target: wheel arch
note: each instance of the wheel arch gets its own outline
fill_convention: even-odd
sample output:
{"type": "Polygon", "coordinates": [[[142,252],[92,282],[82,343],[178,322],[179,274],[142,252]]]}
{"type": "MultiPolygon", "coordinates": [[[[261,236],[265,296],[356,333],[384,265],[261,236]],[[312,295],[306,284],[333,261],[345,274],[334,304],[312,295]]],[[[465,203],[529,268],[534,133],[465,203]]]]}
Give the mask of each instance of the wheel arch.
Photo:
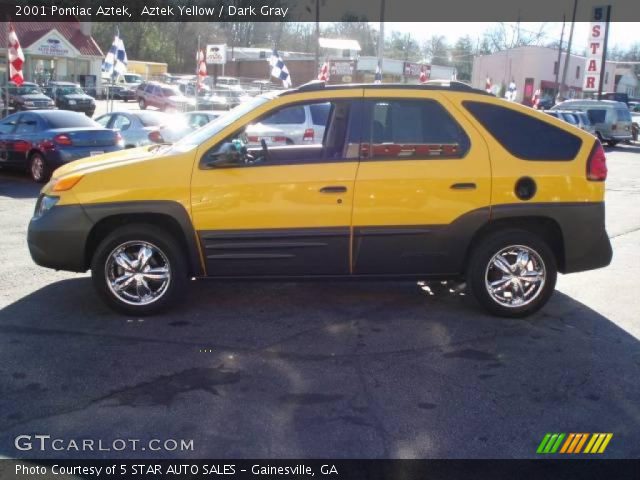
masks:
{"type": "Polygon", "coordinates": [[[564,238],[560,225],[555,219],[545,216],[517,216],[513,217],[506,217],[493,220],[486,223],[476,231],[472,238],[465,255],[465,265],[467,267],[474,249],[483,239],[492,234],[502,230],[509,230],[518,229],[533,233],[545,241],[549,246],[554,254],[558,268],[561,272],[565,270],[565,259],[564,238]]]}
{"type": "Polygon", "coordinates": [[[87,237],[84,255],[85,265],[90,265],[93,256],[99,243],[112,231],[120,226],[138,223],[155,225],[171,234],[180,244],[184,250],[190,276],[202,276],[204,272],[199,247],[191,221],[184,207],[177,202],[165,201],[145,201],[143,202],[131,202],[112,204],[85,206],[85,211],[94,223],[87,237]]]}

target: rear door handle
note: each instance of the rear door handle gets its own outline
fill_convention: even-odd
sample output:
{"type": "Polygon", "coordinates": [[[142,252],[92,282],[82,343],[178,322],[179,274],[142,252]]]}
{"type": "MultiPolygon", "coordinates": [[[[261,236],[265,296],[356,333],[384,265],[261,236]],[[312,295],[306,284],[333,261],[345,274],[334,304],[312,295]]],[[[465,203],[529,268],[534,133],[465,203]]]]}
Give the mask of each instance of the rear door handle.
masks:
{"type": "Polygon", "coordinates": [[[452,184],[450,188],[456,190],[473,190],[477,187],[475,183],[454,183],[456,184],[452,184]]]}
{"type": "Polygon", "coordinates": [[[318,191],[321,193],[330,194],[339,193],[343,193],[347,192],[347,187],[343,186],[325,186],[318,191]]]}

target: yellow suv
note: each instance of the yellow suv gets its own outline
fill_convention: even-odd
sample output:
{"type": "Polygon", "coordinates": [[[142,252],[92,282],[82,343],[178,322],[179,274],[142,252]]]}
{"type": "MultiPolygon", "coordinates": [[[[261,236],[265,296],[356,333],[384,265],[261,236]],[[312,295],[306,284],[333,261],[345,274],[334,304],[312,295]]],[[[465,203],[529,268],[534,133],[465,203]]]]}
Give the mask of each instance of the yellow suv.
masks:
{"type": "Polygon", "coordinates": [[[142,315],[159,311],[180,298],[189,278],[384,278],[447,279],[464,281],[482,306],[494,314],[515,317],[531,314],[545,304],[554,291],[557,271],[569,273],[607,266],[613,253],[605,230],[604,183],[607,172],[604,151],[596,138],[568,124],[527,107],[504,101],[454,81],[446,85],[326,85],[314,82],[292,90],[258,96],[172,145],[144,147],[77,161],[59,168],[40,194],[27,239],[34,262],[45,267],[81,272],[91,268],[94,285],[109,305],[127,314],[142,315]],[[296,108],[328,103],[323,137],[304,144],[273,145],[270,136],[249,141],[244,131],[284,118],[291,123],[296,108]]]}

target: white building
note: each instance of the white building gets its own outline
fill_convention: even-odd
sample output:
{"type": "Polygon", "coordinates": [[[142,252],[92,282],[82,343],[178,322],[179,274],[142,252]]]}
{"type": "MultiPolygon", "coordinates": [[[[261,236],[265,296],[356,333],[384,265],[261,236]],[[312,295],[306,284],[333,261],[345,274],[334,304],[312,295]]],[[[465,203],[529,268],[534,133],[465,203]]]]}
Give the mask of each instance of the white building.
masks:
{"type": "MultiPolygon", "coordinates": [[[[490,79],[493,93],[497,94],[512,81],[516,83],[517,92],[515,101],[525,103],[529,103],[535,91],[540,88],[542,96],[555,96],[557,91],[556,72],[558,76],[558,82],[562,81],[566,52],[562,52],[560,64],[558,61],[558,50],[546,47],[536,46],[524,46],[481,56],[476,56],[473,61],[472,80],[472,85],[477,88],[485,89],[487,78],[490,79]]],[[[572,54],[569,59],[566,77],[567,91],[565,95],[569,98],[581,98],[586,61],[585,57],[572,54]]],[[[614,92],[615,70],[615,62],[607,62],[605,71],[603,92],[614,92]]]]}

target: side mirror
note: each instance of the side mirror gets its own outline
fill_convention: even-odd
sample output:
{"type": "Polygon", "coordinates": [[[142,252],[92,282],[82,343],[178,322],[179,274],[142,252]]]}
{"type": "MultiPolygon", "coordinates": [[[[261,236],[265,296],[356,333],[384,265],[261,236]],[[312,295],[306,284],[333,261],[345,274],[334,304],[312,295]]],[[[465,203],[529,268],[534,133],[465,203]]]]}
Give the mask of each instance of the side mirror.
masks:
{"type": "Polygon", "coordinates": [[[208,168],[220,168],[237,166],[244,163],[244,156],[241,150],[237,146],[237,145],[231,142],[225,142],[216,150],[207,154],[203,164],[208,168]]]}

